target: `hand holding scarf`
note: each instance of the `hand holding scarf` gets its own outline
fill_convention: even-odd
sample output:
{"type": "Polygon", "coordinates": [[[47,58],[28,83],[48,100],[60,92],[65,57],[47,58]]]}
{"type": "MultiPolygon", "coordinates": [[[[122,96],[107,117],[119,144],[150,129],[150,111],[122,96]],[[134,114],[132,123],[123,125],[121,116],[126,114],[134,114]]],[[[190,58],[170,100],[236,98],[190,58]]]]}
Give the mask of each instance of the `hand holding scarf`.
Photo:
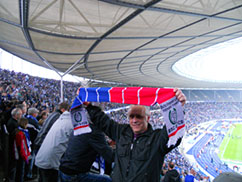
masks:
{"type": "Polygon", "coordinates": [[[79,88],[79,94],[74,101],[71,108],[73,112],[72,117],[74,128],[74,135],[91,132],[87,119],[84,108],[80,107],[84,102],[110,102],[126,104],[135,104],[142,105],[151,106],[157,103],[160,104],[166,125],[169,138],[168,147],[175,144],[179,138],[183,136],[185,132],[184,114],[182,106],[185,103],[186,99],[184,95],[180,90],[176,89],[153,88],[139,87],[100,87],[96,88],[79,88]],[[78,117],[80,119],[74,119],[78,117]]]}

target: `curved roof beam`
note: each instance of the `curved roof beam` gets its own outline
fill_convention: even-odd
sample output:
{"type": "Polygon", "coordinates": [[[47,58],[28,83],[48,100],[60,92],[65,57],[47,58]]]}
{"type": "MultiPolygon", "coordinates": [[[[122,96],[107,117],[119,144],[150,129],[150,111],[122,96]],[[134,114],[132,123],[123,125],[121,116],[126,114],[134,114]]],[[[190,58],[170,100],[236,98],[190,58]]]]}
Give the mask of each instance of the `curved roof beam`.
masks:
{"type": "MultiPolygon", "coordinates": [[[[121,75],[123,75],[120,70],[120,64],[131,54],[141,48],[151,43],[159,38],[162,38],[170,34],[178,31],[183,29],[200,22],[205,20],[208,18],[203,18],[201,19],[184,26],[172,31],[160,36],[159,37],[149,41],[133,50],[123,57],[117,65],[117,68],[116,68],[121,75]]],[[[227,10],[222,11],[209,16],[209,18],[211,18],[217,15],[222,14],[226,12],[231,11],[238,8],[242,7],[242,5],[241,5],[234,7],[227,10]]],[[[139,69],[139,70],[142,74],[141,68],[143,65],[142,63],[141,66],[139,69]]],[[[241,20],[240,22],[233,25],[234,26],[238,24],[241,24],[242,22],[241,20]]],[[[145,62],[149,60],[148,58],[146,61],[145,59],[145,62]]],[[[193,39],[192,37],[190,40],[193,39]]],[[[196,37],[198,37],[197,35],[196,37]]],[[[158,53],[160,53],[159,51],[158,53]]],[[[156,55],[155,53],[154,55],[156,55]]]]}
{"type": "MultiPolygon", "coordinates": [[[[181,52],[183,52],[191,48],[193,46],[189,47],[185,49],[183,49],[183,50],[176,53],[168,57],[164,60],[159,63],[156,68],[157,72],[159,72],[162,76],[162,74],[159,70],[160,65],[165,61],[171,57],[172,57],[181,52]]],[[[202,42],[199,44],[196,45],[202,45],[206,44],[206,43],[211,41],[214,40],[218,39],[224,36],[219,36],[221,37],[213,38],[215,39],[204,41],[206,42],[202,42]]],[[[236,32],[234,33],[237,33],[242,32],[240,31],[236,32]]],[[[240,24],[242,23],[238,23],[235,25],[240,24]]],[[[236,38],[240,37],[242,36],[239,36],[236,38]]],[[[224,42],[223,40],[222,42],[224,42]]]]}
{"type": "MultiPolygon", "coordinates": [[[[82,53],[76,52],[77,53],[61,52],[56,52],[43,50],[37,49],[35,49],[36,51],[50,54],[63,55],[83,55],[86,53],[82,53]]],[[[123,52],[129,52],[133,50],[134,49],[127,49],[125,50],[117,50],[94,52],[90,53],[91,55],[100,54],[118,53],[123,52]]],[[[159,37],[156,39],[165,39],[182,38],[191,38],[194,36],[168,36],[160,38],[159,37]]],[[[15,45],[20,47],[29,49],[29,48],[13,42],[9,41],[0,40],[0,42],[3,42],[8,44],[15,45]]],[[[151,48],[146,48],[136,50],[138,51],[143,51],[150,50],[163,49],[168,47],[153,47],[151,48]]],[[[236,38],[240,36],[242,36],[242,33],[241,35],[239,34],[235,35],[231,34],[224,34],[218,36],[220,37],[227,37],[236,38]]],[[[219,35],[205,35],[202,37],[209,37],[213,38],[219,37],[217,36],[219,35]]],[[[157,37],[155,37],[139,37],[139,39],[153,39],[157,37]]],[[[176,47],[184,47],[184,45],[179,45],[176,47]]],[[[112,39],[111,37],[107,37],[106,39],[112,39]]],[[[135,40],[138,37],[134,37],[135,40]]],[[[242,32],[237,32],[240,33],[242,32]]],[[[124,39],[126,38],[125,36],[124,39]]]]}
{"type": "MultiPolygon", "coordinates": [[[[143,9],[138,9],[136,10],[127,17],[110,29],[105,33],[97,40],[94,43],[88,50],[84,56],[84,65],[87,71],[93,75],[94,76],[96,76],[92,73],[93,72],[89,70],[88,65],[88,59],[89,55],[98,44],[105,38],[113,32],[115,31],[131,20],[135,17],[141,13],[146,9],[151,6],[152,6],[157,3],[161,1],[162,0],[155,0],[148,3],[143,6],[143,9]]],[[[75,64],[77,65],[81,60],[80,60],[75,64]]],[[[73,70],[71,69],[67,71],[71,72],[73,70]]]]}
{"type": "Polygon", "coordinates": [[[117,65],[117,68],[116,68],[121,75],[123,75],[120,70],[120,66],[123,61],[130,55],[134,52],[147,45],[153,42],[159,38],[161,38],[173,33],[188,27],[204,20],[206,19],[204,18],[199,20],[198,20],[189,24],[179,28],[167,33],[160,36],[159,37],[149,41],[142,45],[136,48],[123,57],[117,65]]]}
{"type": "MultiPolygon", "coordinates": [[[[209,18],[220,19],[224,20],[237,21],[241,22],[242,20],[242,19],[231,18],[227,17],[220,17],[212,15],[208,15],[200,13],[190,12],[178,10],[171,9],[158,7],[155,7],[151,6],[153,7],[148,7],[147,10],[163,12],[173,14],[185,15],[192,16],[197,16],[203,18],[209,18]]],[[[127,7],[130,8],[143,9],[145,8],[141,5],[132,3],[123,2],[121,1],[111,0],[101,0],[99,1],[105,2],[116,5],[127,7]]],[[[225,11],[224,12],[224,13],[228,11],[234,10],[242,7],[242,4],[235,7],[229,9],[225,11]]]]}
{"type": "Polygon", "coordinates": [[[35,49],[30,35],[29,33],[28,26],[28,15],[29,5],[29,1],[27,0],[20,0],[20,18],[21,29],[22,29],[24,36],[30,48],[49,68],[53,70],[61,77],[62,77],[58,70],[51,65],[48,61],[41,56],[39,54],[35,49]]]}
{"type": "MultiPolygon", "coordinates": [[[[158,52],[154,54],[148,58],[140,65],[139,70],[143,75],[147,76],[149,75],[144,74],[142,70],[142,66],[149,60],[154,56],[159,54],[164,51],[172,47],[174,47],[179,46],[179,45],[189,41],[196,38],[200,37],[204,37],[204,35],[213,33],[221,30],[235,26],[239,24],[240,24],[242,23],[238,23],[231,25],[211,31],[201,35],[195,36],[191,38],[184,41],[183,41],[171,46],[164,50],[158,52]]],[[[163,62],[168,59],[174,56],[179,53],[184,52],[184,51],[189,49],[195,46],[193,46],[193,45],[191,46],[168,57],[160,63],[157,66],[156,70],[161,74],[160,70],[159,72],[158,69],[158,68],[162,63],[163,62]]],[[[207,41],[205,42],[210,42],[210,41],[218,39],[224,36],[221,36],[223,35],[219,36],[218,36],[213,39],[207,41]]],[[[199,45],[204,44],[204,42],[202,43],[196,45],[199,45]]],[[[238,32],[240,32],[239,30],[238,32]]],[[[238,35],[237,37],[239,37],[238,35]]]]}

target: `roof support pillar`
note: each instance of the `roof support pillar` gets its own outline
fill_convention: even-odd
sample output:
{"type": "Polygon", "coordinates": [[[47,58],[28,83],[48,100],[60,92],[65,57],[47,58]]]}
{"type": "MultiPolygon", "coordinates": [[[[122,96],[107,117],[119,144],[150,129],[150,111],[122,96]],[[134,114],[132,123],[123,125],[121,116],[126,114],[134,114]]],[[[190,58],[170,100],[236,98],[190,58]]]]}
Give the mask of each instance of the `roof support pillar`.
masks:
{"type": "Polygon", "coordinates": [[[64,101],[63,92],[63,76],[61,76],[60,85],[60,97],[61,95],[60,99],[62,103],[64,101]]]}

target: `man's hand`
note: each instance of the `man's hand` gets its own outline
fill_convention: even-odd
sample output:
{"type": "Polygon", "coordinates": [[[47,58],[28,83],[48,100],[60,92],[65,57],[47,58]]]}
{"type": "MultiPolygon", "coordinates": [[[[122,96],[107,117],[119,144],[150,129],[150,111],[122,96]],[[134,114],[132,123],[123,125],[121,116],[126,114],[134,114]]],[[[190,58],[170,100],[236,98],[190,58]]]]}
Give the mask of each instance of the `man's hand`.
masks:
{"type": "Polygon", "coordinates": [[[180,89],[176,88],[175,87],[174,91],[177,98],[181,103],[183,107],[186,102],[186,97],[182,92],[180,89]]]}
{"type": "MultiPolygon", "coordinates": [[[[80,86],[77,90],[76,94],[77,94],[78,97],[79,95],[79,93],[81,88],[85,88],[82,86],[80,86]]],[[[89,102],[83,102],[84,103],[82,104],[87,106],[91,103],[89,102]]]]}
{"type": "Polygon", "coordinates": [[[78,97],[80,90],[80,88],[83,88],[83,86],[80,86],[77,90],[76,94],[77,94],[78,97]]]}

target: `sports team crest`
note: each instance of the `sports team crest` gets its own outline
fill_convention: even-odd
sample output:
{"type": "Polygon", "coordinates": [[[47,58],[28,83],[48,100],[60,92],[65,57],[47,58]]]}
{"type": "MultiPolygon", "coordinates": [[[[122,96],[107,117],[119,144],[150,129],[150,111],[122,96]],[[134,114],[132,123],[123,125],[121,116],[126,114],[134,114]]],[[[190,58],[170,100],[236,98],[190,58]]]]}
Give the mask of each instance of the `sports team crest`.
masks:
{"type": "Polygon", "coordinates": [[[81,106],[76,108],[75,108],[71,110],[71,113],[72,123],[74,127],[74,135],[78,135],[82,134],[89,133],[92,131],[89,125],[89,122],[87,117],[87,113],[86,109],[81,106]]]}
{"type": "Polygon", "coordinates": [[[177,122],[177,112],[175,108],[171,108],[173,109],[169,111],[169,119],[170,121],[174,126],[177,122]]]}
{"type": "Polygon", "coordinates": [[[75,122],[77,122],[78,123],[82,121],[82,116],[81,111],[77,111],[79,112],[75,112],[73,117],[74,117],[75,122]]]}

